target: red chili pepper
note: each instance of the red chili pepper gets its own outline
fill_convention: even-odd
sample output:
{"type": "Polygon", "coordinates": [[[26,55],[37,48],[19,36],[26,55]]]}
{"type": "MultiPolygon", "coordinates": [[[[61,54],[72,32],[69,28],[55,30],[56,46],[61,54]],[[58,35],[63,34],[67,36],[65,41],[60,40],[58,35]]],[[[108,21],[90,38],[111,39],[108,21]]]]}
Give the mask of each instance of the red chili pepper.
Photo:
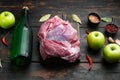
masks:
{"type": "Polygon", "coordinates": [[[89,63],[89,72],[91,70],[93,65],[92,64],[92,59],[87,53],[86,57],[89,63]]]}
{"type": "Polygon", "coordinates": [[[2,37],[2,39],[1,39],[3,44],[8,47],[8,44],[5,38],[6,37],[2,37]]]}
{"type": "Polygon", "coordinates": [[[88,35],[90,32],[90,30],[87,29],[86,32],[88,35]]]}

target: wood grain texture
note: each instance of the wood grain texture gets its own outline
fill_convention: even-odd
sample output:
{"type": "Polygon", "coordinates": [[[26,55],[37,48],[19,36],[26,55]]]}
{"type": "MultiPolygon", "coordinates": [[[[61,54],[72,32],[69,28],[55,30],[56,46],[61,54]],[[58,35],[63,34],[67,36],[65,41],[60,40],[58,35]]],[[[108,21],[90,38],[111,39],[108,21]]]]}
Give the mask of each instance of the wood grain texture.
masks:
{"type": "MultiPolygon", "coordinates": [[[[2,61],[3,68],[0,68],[0,80],[119,80],[120,78],[120,62],[113,64],[106,63],[103,59],[102,52],[103,54],[102,49],[99,51],[94,51],[89,48],[88,49],[86,30],[88,29],[91,31],[96,31],[94,30],[100,31],[104,34],[106,38],[106,42],[105,45],[108,44],[108,35],[105,34],[105,25],[109,23],[102,22],[97,26],[99,27],[92,27],[88,25],[87,24],[87,18],[89,13],[94,12],[98,13],[101,17],[117,17],[120,21],[120,9],[119,11],[120,5],[120,0],[11,0],[0,0],[0,12],[7,10],[12,12],[15,15],[16,19],[16,23],[14,27],[10,29],[6,30],[4,30],[0,28],[0,40],[8,31],[9,33],[6,39],[9,45],[9,47],[5,47],[0,41],[0,57],[2,61]],[[80,26],[80,38],[81,46],[80,44],[81,51],[81,55],[80,60],[75,63],[70,64],[62,61],[61,60],[57,63],[56,64],[53,60],[53,63],[46,63],[42,61],[40,56],[39,49],[39,42],[37,38],[37,35],[40,27],[42,23],[38,22],[41,16],[42,16],[49,13],[52,14],[52,17],[56,15],[57,15],[62,18],[62,14],[66,14],[67,15],[66,20],[68,20],[74,27],[78,24],[74,22],[71,17],[71,14],[76,14],[80,17],[83,24],[81,25],[80,26]],[[30,26],[32,27],[33,35],[33,51],[31,64],[29,66],[25,68],[21,68],[15,67],[12,65],[11,66],[9,58],[10,52],[11,44],[13,32],[13,29],[16,25],[19,19],[21,12],[21,7],[25,5],[29,6],[30,10],[29,19],[30,26]],[[93,60],[93,67],[91,71],[89,73],[88,70],[89,66],[88,62],[85,56],[87,52],[92,58],[93,60]]],[[[120,39],[120,29],[117,34],[112,38],[116,39],[120,39]]],[[[116,23],[117,24],[119,28],[120,26],[120,22],[116,23]]]]}
{"type": "Polygon", "coordinates": [[[3,66],[4,66],[3,69],[0,70],[0,73],[2,73],[0,76],[1,79],[4,80],[78,80],[80,79],[85,80],[83,79],[90,80],[88,79],[97,80],[95,79],[102,80],[119,80],[120,76],[120,64],[115,64],[111,66],[110,64],[103,64],[95,63],[92,65],[94,65],[91,71],[89,72],[87,71],[88,67],[88,64],[87,63],[83,63],[71,65],[67,65],[63,66],[64,65],[59,65],[59,67],[51,66],[52,67],[48,66],[44,66],[39,63],[34,63],[30,64],[30,66],[26,68],[16,68],[12,66],[8,63],[4,63],[3,66]]]}

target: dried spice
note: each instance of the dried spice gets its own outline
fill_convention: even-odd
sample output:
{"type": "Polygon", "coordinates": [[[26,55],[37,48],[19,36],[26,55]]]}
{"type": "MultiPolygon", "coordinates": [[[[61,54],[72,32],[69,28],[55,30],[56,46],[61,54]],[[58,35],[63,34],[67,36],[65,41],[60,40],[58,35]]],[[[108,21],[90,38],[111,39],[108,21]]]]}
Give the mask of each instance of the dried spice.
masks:
{"type": "Polygon", "coordinates": [[[113,35],[117,33],[119,29],[118,28],[115,24],[108,24],[105,26],[106,32],[108,35],[113,35]]]}
{"type": "Polygon", "coordinates": [[[8,47],[8,44],[5,37],[4,38],[3,36],[1,40],[4,45],[8,47]]]}
{"type": "Polygon", "coordinates": [[[47,14],[43,16],[39,19],[39,22],[44,22],[50,18],[51,14],[47,14]]]}
{"type": "Polygon", "coordinates": [[[70,15],[72,16],[72,18],[74,21],[80,23],[78,24],[82,24],[81,19],[75,14],[70,15]]]}
{"type": "Polygon", "coordinates": [[[3,44],[6,46],[8,46],[8,44],[5,37],[1,37],[3,38],[1,39],[3,44]]]}
{"type": "Polygon", "coordinates": [[[8,47],[8,44],[6,40],[6,36],[10,33],[8,32],[1,38],[1,42],[7,47],[8,47]]]}
{"type": "Polygon", "coordinates": [[[89,72],[91,70],[93,65],[92,63],[92,59],[87,53],[86,57],[89,63],[89,72]]]}
{"type": "Polygon", "coordinates": [[[2,69],[1,58],[0,60],[0,66],[2,69]]]}
{"type": "Polygon", "coordinates": [[[108,24],[110,25],[106,25],[106,28],[108,32],[117,32],[118,28],[114,25],[112,24],[108,24]]]}
{"type": "Polygon", "coordinates": [[[90,21],[94,23],[99,23],[100,21],[98,17],[99,16],[94,15],[90,15],[89,18],[90,21]]]}
{"type": "Polygon", "coordinates": [[[110,22],[108,23],[112,22],[112,18],[111,18],[104,17],[100,19],[105,22],[110,22]]]}

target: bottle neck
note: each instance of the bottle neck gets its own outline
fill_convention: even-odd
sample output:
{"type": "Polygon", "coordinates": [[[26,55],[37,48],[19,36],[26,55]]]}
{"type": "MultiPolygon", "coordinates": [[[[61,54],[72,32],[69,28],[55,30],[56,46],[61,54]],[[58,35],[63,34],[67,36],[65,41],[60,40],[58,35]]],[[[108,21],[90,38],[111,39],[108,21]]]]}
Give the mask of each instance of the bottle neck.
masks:
{"type": "Polygon", "coordinates": [[[29,18],[28,20],[29,16],[28,18],[29,9],[25,8],[23,8],[21,17],[23,17],[21,19],[24,25],[28,26],[28,22],[29,18]]]}
{"type": "Polygon", "coordinates": [[[26,22],[28,18],[28,15],[29,11],[25,9],[24,8],[22,14],[25,20],[26,22]]]}

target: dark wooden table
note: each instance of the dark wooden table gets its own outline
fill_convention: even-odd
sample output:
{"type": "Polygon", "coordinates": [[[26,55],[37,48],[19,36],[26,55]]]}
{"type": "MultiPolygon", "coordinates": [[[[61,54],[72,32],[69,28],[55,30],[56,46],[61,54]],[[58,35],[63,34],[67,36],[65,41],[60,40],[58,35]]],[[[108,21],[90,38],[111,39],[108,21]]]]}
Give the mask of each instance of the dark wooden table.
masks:
{"type": "MultiPolygon", "coordinates": [[[[104,26],[109,23],[101,22],[97,28],[92,28],[87,25],[87,17],[89,13],[94,12],[98,13],[101,17],[116,17],[120,19],[120,0],[0,0],[0,12],[7,10],[12,12],[16,17],[16,25],[18,21],[20,16],[22,6],[26,5],[29,6],[30,10],[29,18],[30,26],[32,27],[34,39],[33,42],[33,50],[32,61],[30,64],[27,68],[17,68],[12,66],[9,59],[11,43],[13,32],[13,28],[6,30],[4,30],[0,28],[0,39],[3,36],[8,32],[9,32],[8,37],[7,35],[6,39],[9,45],[9,47],[5,47],[0,41],[0,57],[2,60],[2,68],[0,68],[0,80],[120,80],[120,62],[113,64],[106,63],[103,59],[102,53],[102,49],[99,51],[93,51],[89,49],[87,43],[85,30],[89,28],[92,31],[96,30],[100,31],[105,34],[106,38],[106,42],[105,45],[108,44],[107,40],[108,36],[104,33],[105,31],[104,26]],[[65,64],[61,63],[55,64],[53,63],[49,63],[49,65],[44,65],[41,61],[39,51],[39,42],[38,44],[37,34],[41,24],[42,23],[38,22],[39,18],[43,15],[44,15],[49,13],[53,15],[51,16],[57,15],[61,16],[63,14],[67,14],[67,18],[73,26],[76,26],[76,24],[71,18],[71,14],[77,14],[81,19],[83,24],[80,27],[80,35],[81,39],[80,40],[81,44],[80,49],[81,47],[81,53],[80,62],[71,64],[65,64]],[[92,58],[93,60],[93,67],[91,71],[88,71],[89,65],[89,64],[85,56],[87,52],[92,58]]],[[[114,37],[115,40],[117,38],[120,39],[120,30],[114,37]]],[[[114,23],[119,26],[120,26],[120,20],[119,23],[114,23]]]]}

